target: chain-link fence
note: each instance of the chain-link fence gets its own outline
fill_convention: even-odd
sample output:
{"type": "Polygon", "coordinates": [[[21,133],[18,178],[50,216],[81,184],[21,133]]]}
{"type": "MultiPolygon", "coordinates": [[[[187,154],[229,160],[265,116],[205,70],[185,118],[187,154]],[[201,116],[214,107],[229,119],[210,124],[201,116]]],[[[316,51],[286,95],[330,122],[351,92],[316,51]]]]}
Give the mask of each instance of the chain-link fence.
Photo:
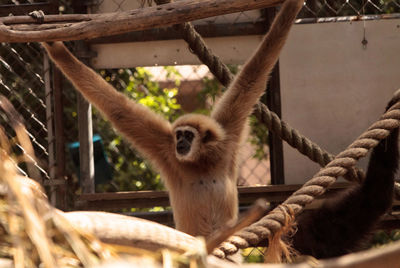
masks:
{"type": "Polygon", "coordinates": [[[306,0],[304,7],[300,14],[299,18],[317,18],[326,17],[349,16],[371,15],[374,14],[383,14],[398,13],[400,10],[400,1],[396,0],[361,0],[356,1],[346,0],[341,1],[327,0],[323,1],[317,0],[306,0]]]}
{"type": "MultiPolygon", "coordinates": [[[[42,75],[43,58],[41,54],[41,50],[38,44],[14,44],[2,43],[0,47],[0,93],[9,99],[25,120],[25,125],[35,150],[38,161],[35,165],[39,168],[43,176],[48,178],[48,144],[47,135],[48,133],[46,115],[46,96],[44,88],[44,81],[42,75]]],[[[15,133],[11,126],[8,118],[1,112],[1,123],[11,141],[15,137],[15,133]]],[[[23,152],[20,146],[16,143],[16,153],[20,154],[23,152]]],[[[21,169],[24,174],[26,173],[21,169]]]]}
{"type": "MultiPolygon", "coordinates": [[[[313,18],[362,15],[399,13],[400,9],[400,0],[342,0],[338,1],[334,0],[306,0],[303,8],[298,18],[313,18]]],[[[135,1],[121,0],[100,0],[102,1],[97,1],[92,10],[94,13],[113,12],[121,11],[148,6],[155,5],[154,1],[150,0],[139,0],[135,1]]],[[[247,11],[244,12],[205,19],[208,22],[215,23],[219,23],[228,21],[232,23],[236,23],[240,21],[250,21],[257,22],[260,18],[254,18],[255,11],[247,11]],[[232,22],[231,18],[235,18],[232,22]]]]}
{"type": "MultiPolygon", "coordinates": [[[[24,124],[34,149],[35,157],[28,155],[28,159],[33,159],[36,167],[40,172],[40,178],[33,177],[36,179],[44,179],[44,185],[51,185],[50,179],[55,179],[55,162],[54,117],[53,98],[50,83],[51,78],[48,64],[45,60],[42,53],[42,49],[38,43],[17,43],[13,44],[9,43],[0,43],[0,94],[6,97],[11,103],[24,120],[24,124]]],[[[0,16],[25,15],[33,10],[42,9],[47,13],[53,13],[57,9],[57,5],[49,1],[0,1],[0,16]]],[[[23,154],[28,154],[17,141],[16,134],[11,126],[13,122],[1,111],[0,124],[5,130],[7,136],[13,145],[13,151],[17,156],[23,154]]],[[[22,162],[17,164],[19,170],[22,174],[31,176],[34,174],[28,174],[28,167],[22,162]]],[[[55,188],[50,187],[52,193],[55,188]]],[[[50,197],[54,197],[51,193],[50,197]]]]}

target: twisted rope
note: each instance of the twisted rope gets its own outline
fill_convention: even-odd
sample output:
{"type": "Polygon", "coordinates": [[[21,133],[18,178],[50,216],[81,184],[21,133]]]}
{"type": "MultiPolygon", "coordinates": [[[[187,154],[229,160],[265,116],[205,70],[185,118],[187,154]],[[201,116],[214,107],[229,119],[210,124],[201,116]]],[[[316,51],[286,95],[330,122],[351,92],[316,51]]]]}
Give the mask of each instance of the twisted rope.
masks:
{"type": "Polygon", "coordinates": [[[209,49],[204,40],[197,31],[196,31],[191,23],[184,23],[175,25],[174,26],[175,29],[181,32],[183,38],[187,43],[192,53],[193,53],[198,57],[200,61],[207,65],[210,71],[219,81],[223,86],[228,87],[231,82],[233,81],[234,77],[228,67],[222,62],[218,56],[214,55],[210,48],[209,49]]]}
{"type": "MultiPolygon", "coordinates": [[[[304,184],[302,188],[292,194],[283,204],[283,206],[276,208],[260,220],[252,225],[243,229],[235,235],[231,237],[212,253],[215,255],[222,258],[228,255],[234,254],[240,249],[257,245],[258,243],[279,231],[285,225],[285,214],[281,212],[282,207],[288,211],[292,211],[295,215],[299,214],[307,204],[311,203],[315,198],[323,194],[329,186],[335,182],[337,177],[345,175],[349,167],[354,166],[359,159],[367,155],[368,151],[377,145],[379,141],[386,138],[392,129],[400,127],[400,103],[398,102],[389,109],[390,110],[383,114],[380,119],[375,123],[342,152],[335,157],[335,159],[319,171],[314,177],[304,184]]],[[[400,96],[400,90],[396,94],[397,101],[400,96]]]]}
{"type": "MultiPolygon", "coordinates": [[[[277,114],[268,109],[268,107],[260,102],[256,106],[254,113],[258,120],[266,125],[268,129],[277,135],[291,146],[296,149],[301,153],[306,156],[311,160],[317,163],[322,167],[326,166],[330,162],[336,157],[332,154],[331,154],[293,128],[287,123],[279,118],[277,114]]],[[[354,181],[361,182],[366,177],[363,171],[359,169],[354,167],[350,167],[349,172],[345,174],[345,178],[350,181],[354,181]]]]}

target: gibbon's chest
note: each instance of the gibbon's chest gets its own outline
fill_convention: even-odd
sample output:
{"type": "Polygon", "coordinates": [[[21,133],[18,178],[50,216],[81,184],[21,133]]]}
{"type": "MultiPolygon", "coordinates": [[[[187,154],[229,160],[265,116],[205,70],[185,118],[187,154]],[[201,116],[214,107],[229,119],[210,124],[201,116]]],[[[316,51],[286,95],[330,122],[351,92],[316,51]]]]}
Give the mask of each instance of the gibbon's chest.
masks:
{"type": "Polygon", "coordinates": [[[213,198],[213,197],[223,193],[226,189],[226,187],[229,187],[225,178],[221,179],[222,178],[199,178],[195,180],[187,183],[185,183],[184,188],[186,188],[191,192],[196,195],[199,195],[204,197],[209,196],[207,197],[213,198]]]}
{"type": "Polygon", "coordinates": [[[229,199],[231,194],[236,194],[236,185],[227,177],[199,177],[194,180],[188,181],[184,181],[183,184],[182,190],[190,194],[190,198],[194,201],[201,201],[199,200],[208,201],[212,201],[217,204],[221,202],[222,204],[225,200],[229,199]]]}
{"type": "Polygon", "coordinates": [[[236,219],[238,203],[237,198],[237,189],[235,183],[227,177],[199,177],[193,180],[187,179],[183,179],[180,189],[170,190],[170,198],[177,229],[193,235],[202,235],[207,236],[215,230],[219,228],[229,220],[236,219]]]}

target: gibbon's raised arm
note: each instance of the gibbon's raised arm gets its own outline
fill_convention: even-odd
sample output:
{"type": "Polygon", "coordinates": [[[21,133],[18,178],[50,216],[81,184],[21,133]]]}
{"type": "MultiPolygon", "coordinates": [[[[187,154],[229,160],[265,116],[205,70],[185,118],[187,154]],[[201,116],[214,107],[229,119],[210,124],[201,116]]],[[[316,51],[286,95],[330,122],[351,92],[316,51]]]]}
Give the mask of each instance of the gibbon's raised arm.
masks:
{"type": "Polygon", "coordinates": [[[234,136],[240,136],[246,123],[246,120],[252,112],[253,108],[265,90],[269,75],[277,61],[281,50],[287,38],[290,29],[295,19],[303,4],[304,0],[286,0],[280,10],[273,22],[269,31],[262,41],[258,48],[251,58],[247,61],[243,68],[229,87],[217,104],[212,113],[212,117],[222,125],[227,132],[234,136]]]}
{"type": "Polygon", "coordinates": [[[130,141],[138,151],[151,160],[158,166],[165,164],[166,160],[171,159],[170,155],[174,150],[172,131],[170,123],[146,107],[135,102],[116,90],[98,74],[81,62],[66,48],[62,42],[55,42],[53,43],[42,43],[50,57],[78,90],[91,103],[112,123],[114,127],[130,141]]]}

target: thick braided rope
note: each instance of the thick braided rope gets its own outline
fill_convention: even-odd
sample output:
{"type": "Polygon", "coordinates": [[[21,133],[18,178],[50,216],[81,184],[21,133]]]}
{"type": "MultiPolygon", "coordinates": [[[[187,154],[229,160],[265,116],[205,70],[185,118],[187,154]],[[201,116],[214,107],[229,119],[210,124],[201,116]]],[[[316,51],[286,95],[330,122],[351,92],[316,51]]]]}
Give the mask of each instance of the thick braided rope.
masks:
{"type": "MultiPolygon", "coordinates": [[[[306,156],[311,160],[317,163],[322,167],[326,166],[330,162],[336,157],[332,154],[331,154],[303,135],[284,121],[279,118],[277,114],[268,109],[266,105],[258,103],[254,112],[259,121],[265,124],[269,130],[278,135],[281,139],[285,141],[291,146],[296,149],[301,153],[306,156]]],[[[365,177],[365,173],[361,170],[353,167],[349,168],[349,173],[346,173],[345,178],[350,181],[354,181],[361,182],[365,177]]]]}
{"type": "MultiPolygon", "coordinates": [[[[377,145],[379,141],[387,137],[391,130],[400,126],[400,104],[398,101],[391,109],[381,116],[381,118],[342,152],[335,157],[336,158],[323,168],[310,180],[301,188],[290,196],[283,204],[283,206],[276,208],[260,220],[252,225],[243,229],[225,242],[217,249],[212,253],[217,256],[223,258],[236,252],[241,249],[256,245],[263,240],[280,230],[285,223],[285,214],[281,212],[282,207],[294,212],[295,215],[300,213],[305,205],[309,204],[318,196],[322,195],[330,185],[334,183],[338,176],[342,176],[346,173],[348,168],[355,165],[358,159],[367,155],[368,151],[377,145]]],[[[396,95],[400,95],[399,90],[396,95]]]]}
{"type": "Polygon", "coordinates": [[[174,26],[174,28],[181,32],[182,38],[186,41],[189,46],[190,50],[200,59],[200,61],[207,65],[212,74],[216,77],[223,86],[227,87],[233,81],[234,77],[229,69],[208,47],[202,37],[196,31],[191,23],[183,23],[174,26]]]}

